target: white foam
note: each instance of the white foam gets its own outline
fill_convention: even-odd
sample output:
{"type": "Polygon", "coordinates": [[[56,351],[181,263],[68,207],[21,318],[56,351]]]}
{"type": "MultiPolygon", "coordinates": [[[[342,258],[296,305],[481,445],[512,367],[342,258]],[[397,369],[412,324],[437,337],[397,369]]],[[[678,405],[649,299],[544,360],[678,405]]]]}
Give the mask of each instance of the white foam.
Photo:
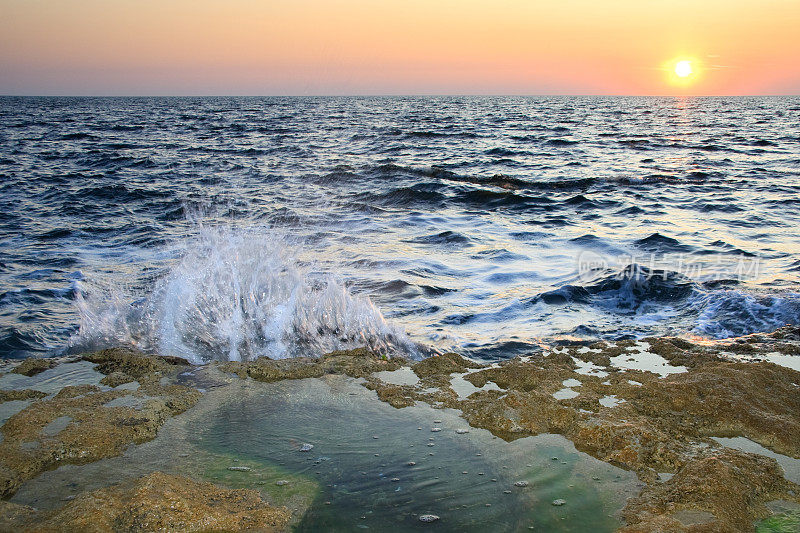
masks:
{"type": "Polygon", "coordinates": [[[299,265],[289,239],[258,230],[202,230],[198,238],[190,243],[167,275],[158,280],[150,292],[138,300],[123,290],[83,284],[76,300],[81,316],[80,331],[72,344],[94,346],[128,345],[186,358],[197,364],[210,360],[250,360],[263,356],[277,359],[306,355],[314,356],[337,350],[367,347],[380,353],[399,353],[416,358],[418,352],[403,331],[387,323],[380,312],[367,297],[352,294],[341,281],[330,275],[313,275],[299,265]]]}

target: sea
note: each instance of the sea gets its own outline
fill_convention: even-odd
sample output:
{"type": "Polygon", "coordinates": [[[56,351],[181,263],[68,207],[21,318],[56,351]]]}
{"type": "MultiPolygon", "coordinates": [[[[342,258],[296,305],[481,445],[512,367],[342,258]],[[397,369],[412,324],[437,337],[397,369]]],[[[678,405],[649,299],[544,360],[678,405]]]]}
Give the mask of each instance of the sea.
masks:
{"type": "Polygon", "coordinates": [[[494,361],[533,353],[558,344],[669,335],[714,341],[800,324],[800,97],[435,97],[207,97],[110,98],[0,97],[0,358],[62,355],[119,345],[184,357],[194,362],[307,356],[364,346],[388,356],[420,357],[451,351],[479,360],[494,361]]]}

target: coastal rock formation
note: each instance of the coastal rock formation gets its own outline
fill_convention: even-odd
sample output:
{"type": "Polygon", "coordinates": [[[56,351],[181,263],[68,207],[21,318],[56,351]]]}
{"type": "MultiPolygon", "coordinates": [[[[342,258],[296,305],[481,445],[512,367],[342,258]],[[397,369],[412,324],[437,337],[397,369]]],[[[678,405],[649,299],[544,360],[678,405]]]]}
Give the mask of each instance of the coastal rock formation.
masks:
{"type": "Polygon", "coordinates": [[[0,529],[7,531],[45,532],[76,531],[117,531],[140,532],[163,531],[281,531],[289,522],[292,513],[287,509],[272,507],[263,501],[258,491],[242,489],[230,490],[218,487],[210,483],[198,482],[188,478],[155,472],[126,485],[119,485],[79,495],[61,508],[48,513],[41,513],[32,508],[4,502],[0,508],[0,529]]]}
{"type": "Polygon", "coordinates": [[[30,377],[49,369],[53,368],[59,364],[58,360],[43,358],[28,358],[10,371],[12,372],[30,377]]]}
{"type": "Polygon", "coordinates": [[[11,401],[38,399],[45,397],[47,394],[41,391],[26,389],[17,389],[15,390],[0,390],[0,403],[11,401]]]}
{"type": "MultiPolygon", "coordinates": [[[[151,440],[168,417],[181,413],[196,403],[200,396],[199,392],[191,388],[177,385],[162,385],[160,379],[173,371],[171,363],[126,350],[105,350],[86,358],[102,362],[97,368],[110,372],[126,371],[140,379],[140,385],[136,391],[115,389],[104,390],[92,385],[66,386],[52,396],[37,401],[10,417],[0,429],[0,495],[6,498],[15,492],[21,483],[44,471],[66,463],[83,464],[121,454],[129,444],[151,440]],[[137,399],[136,405],[127,405],[119,400],[127,397],[137,399]]],[[[39,394],[25,393],[31,399],[39,394]]]]}
{"type": "Polygon", "coordinates": [[[668,482],[647,487],[640,496],[629,501],[623,513],[628,526],[622,529],[622,533],[659,531],[751,531],[754,518],[765,516],[764,502],[782,498],[798,487],[784,479],[782,471],[773,459],[728,449],[722,449],[702,456],[690,461],[668,482]]]}
{"type": "Polygon", "coordinates": [[[404,360],[381,357],[364,348],[354,350],[332,352],[317,358],[296,358],[275,360],[264,357],[251,362],[225,362],[220,366],[224,371],[234,373],[241,377],[249,377],[258,381],[267,382],[273,382],[288,379],[298,379],[320,377],[326,374],[340,374],[352,377],[366,377],[375,372],[387,370],[395,370],[403,364],[404,360]]]}
{"type": "Polygon", "coordinates": [[[768,514],[764,503],[777,499],[799,501],[800,487],[784,479],[781,469],[773,459],[720,447],[711,436],[743,436],[782,454],[800,458],[800,372],[762,360],[770,353],[796,353],[799,339],[797,328],[784,328],[770,335],[752,336],[724,346],[701,346],[679,339],[646,339],[642,342],[597,343],[589,347],[574,346],[476,369],[475,364],[454,354],[429,359],[411,366],[421,381],[415,385],[388,384],[374,377],[365,383],[382,400],[400,409],[421,400],[435,407],[457,408],[472,426],[484,428],[507,440],[543,433],[559,433],[570,439],[578,449],[619,467],[635,471],[648,487],[623,511],[628,531],[715,531],[750,530],[754,521],[768,514]],[[450,382],[457,374],[475,386],[475,392],[459,398],[450,382]],[[653,369],[626,368],[626,360],[640,361],[643,354],[657,361],[653,369]],[[659,472],[676,474],[666,482],[659,481],[659,472]],[[558,396],[568,383],[575,395],[558,396]],[[741,353],[747,354],[749,362],[739,362],[741,353]],[[487,384],[495,384],[495,389],[484,390],[487,384]]]}
{"type": "MultiPolygon", "coordinates": [[[[775,500],[800,502],[800,487],[787,480],[775,459],[722,447],[710,437],[745,437],[776,452],[800,459],[800,372],[768,362],[770,354],[799,355],[800,335],[798,328],[784,328],[770,335],[756,335],[723,344],[703,345],[679,339],[659,338],[569,346],[485,366],[454,354],[445,354],[416,362],[382,357],[365,349],[335,352],[315,358],[216,363],[177,377],[191,367],[182,359],[149,355],[126,349],[104,350],[82,356],[104,375],[100,385],[71,385],[50,396],[34,390],[0,391],[0,401],[27,400],[34,402],[0,426],[0,495],[11,496],[24,481],[63,463],[83,464],[122,453],[128,445],[153,439],[165,420],[190,408],[200,397],[200,391],[175,381],[201,387],[199,374],[230,375],[266,382],[341,374],[356,378],[382,401],[400,409],[422,401],[436,408],[456,408],[471,426],[485,429],[507,441],[542,433],[559,433],[573,442],[576,448],[606,462],[635,472],[646,486],[622,511],[625,533],[652,531],[751,531],[755,521],[770,515],[766,504],[775,500]],[[380,377],[395,376],[390,384],[380,377]]],[[[268,506],[254,490],[229,490],[156,472],[129,484],[78,495],[75,500],[55,511],[45,512],[5,502],[0,505],[0,530],[53,530],[63,524],[78,530],[156,530],[279,529],[287,527],[292,513],[268,506]]],[[[249,471],[224,460],[219,469],[232,477],[249,471]]]]}

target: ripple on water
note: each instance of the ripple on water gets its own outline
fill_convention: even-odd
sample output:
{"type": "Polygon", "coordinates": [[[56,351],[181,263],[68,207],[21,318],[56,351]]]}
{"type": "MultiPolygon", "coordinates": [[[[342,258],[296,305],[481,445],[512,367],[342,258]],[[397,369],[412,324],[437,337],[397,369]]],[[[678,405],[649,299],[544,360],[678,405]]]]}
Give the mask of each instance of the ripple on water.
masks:
{"type": "Polygon", "coordinates": [[[419,524],[418,515],[431,514],[439,515],[441,525],[448,530],[482,531],[489,522],[495,531],[514,531],[532,526],[545,529],[589,527],[602,531],[613,531],[619,524],[610,516],[623,505],[625,496],[635,493],[634,476],[576,451],[571,443],[559,435],[542,435],[505,442],[482,430],[459,431],[465,424],[456,411],[432,409],[424,404],[397,410],[376,400],[375,395],[349,379],[335,376],[321,380],[294,380],[256,387],[248,393],[233,391],[215,414],[212,424],[194,425],[200,446],[279,463],[292,472],[311,474],[322,481],[323,495],[298,526],[300,531],[325,529],[343,531],[362,526],[385,528],[387,523],[402,529],[413,529],[419,524]],[[313,455],[296,453],[296,442],[314,442],[313,455]],[[561,498],[569,500],[569,512],[553,509],[549,502],[561,498]],[[510,495],[503,493],[521,479],[530,485],[510,495]],[[434,433],[416,431],[423,426],[443,429],[434,433]]]}

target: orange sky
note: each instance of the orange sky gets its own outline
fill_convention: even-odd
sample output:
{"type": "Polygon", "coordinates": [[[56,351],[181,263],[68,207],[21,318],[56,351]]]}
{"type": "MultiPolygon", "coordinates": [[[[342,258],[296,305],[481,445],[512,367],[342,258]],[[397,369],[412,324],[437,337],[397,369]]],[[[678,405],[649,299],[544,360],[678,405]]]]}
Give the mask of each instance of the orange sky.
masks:
{"type": "Polygon", "coordinates": [[[402,0],[0,0],[0,94],[713,94],[800,94],[800,0],[402,0]],[[667,62],[680,57],[691,58],[697,72],[685,86],[671,83],[667,62]]]}

